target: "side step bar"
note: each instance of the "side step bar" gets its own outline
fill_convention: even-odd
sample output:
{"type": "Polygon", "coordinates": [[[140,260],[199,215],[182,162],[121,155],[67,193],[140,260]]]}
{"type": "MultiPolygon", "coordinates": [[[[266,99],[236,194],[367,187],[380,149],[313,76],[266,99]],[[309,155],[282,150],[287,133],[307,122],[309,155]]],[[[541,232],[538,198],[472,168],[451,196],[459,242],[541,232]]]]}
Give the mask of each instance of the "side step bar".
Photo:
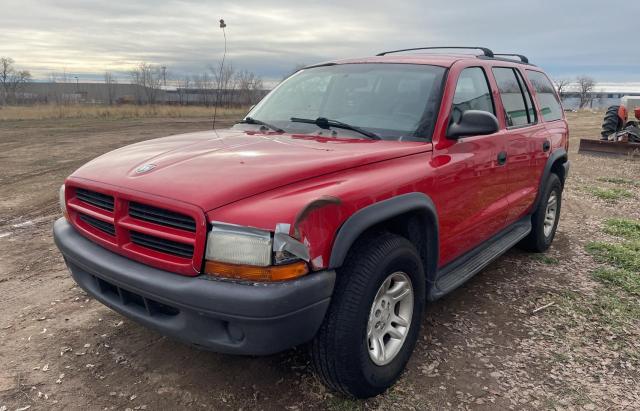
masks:
{"type": "Polygon", "coordinates": [[[531,230],[531,217],[527,216],[491,239],[477,247],[473,250],[448,264],[439,270],[435,282],[431,288],[427,297],[428,301],[434,301],[449,293],[464,283],[484,268],[493,261],[511,248],[528,235],[531,230]]]}

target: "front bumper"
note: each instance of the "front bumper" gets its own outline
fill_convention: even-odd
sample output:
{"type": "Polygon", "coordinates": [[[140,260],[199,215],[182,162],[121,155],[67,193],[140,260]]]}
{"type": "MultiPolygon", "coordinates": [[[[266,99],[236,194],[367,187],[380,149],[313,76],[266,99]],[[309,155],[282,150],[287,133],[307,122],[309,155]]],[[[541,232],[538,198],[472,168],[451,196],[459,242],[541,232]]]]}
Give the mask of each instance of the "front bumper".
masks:
{"type": "Polygon", "coordinates": [[[187,277],[157,269],[126,258],[103,248],[82,236],[62,217],[54,223],[54,239],[75,281],[88,293],[107,306],[139,323],[166,335],[200,347],[224,353],[262,355],[276,353],[306,342],[313,338],[321,324],[329,304],[335,281],[335,271],[316,272],[296,280],[277,283],[256,283],[248,284],[212,279],[205,276],[187,277]]]}

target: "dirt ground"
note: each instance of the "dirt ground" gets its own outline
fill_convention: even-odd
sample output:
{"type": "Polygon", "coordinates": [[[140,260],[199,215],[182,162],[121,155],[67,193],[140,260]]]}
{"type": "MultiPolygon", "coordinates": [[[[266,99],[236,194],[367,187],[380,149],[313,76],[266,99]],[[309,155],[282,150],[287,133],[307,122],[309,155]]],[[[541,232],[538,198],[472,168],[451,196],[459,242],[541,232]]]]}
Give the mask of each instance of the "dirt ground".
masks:
{"type": "Polygon", "coordinates": [[[571,174],[567,183],[559,228],[553,247],[543,256],[512,250],[451,295],[428,306],[418,346],[400,382],[383,396],[361,402],[329,394],[311,373],[304,347],[269,357],[252,358],[223,355],[196,350],[156,334],[115,313],[88,297],[71,279],[51,238],[52,222],[60,216],[56,193],[65,176],[91,158],[120,146],[149,138],[209,128],[209,120],[164,118],[112,120],[73,119],[0,122],[0,411],[35,409],[289,409],[503,409],[640,409],[640,343],[639,296],[597,280],[592,273],[600,265],[584,247],[593,240],[615,243],[620,240],[602,230],[607,219],[614,217],[640,218],[640,160],[625,158],[614,160],[576,154],[579,137],[597,137],[602,113],[571,113],[571,174]]]}

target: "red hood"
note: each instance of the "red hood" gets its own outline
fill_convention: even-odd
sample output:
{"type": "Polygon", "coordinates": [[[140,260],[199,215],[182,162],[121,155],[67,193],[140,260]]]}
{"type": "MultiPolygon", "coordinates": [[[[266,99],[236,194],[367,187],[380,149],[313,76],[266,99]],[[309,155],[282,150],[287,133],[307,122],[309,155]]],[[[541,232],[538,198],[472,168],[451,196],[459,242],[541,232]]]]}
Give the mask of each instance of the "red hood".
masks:
{"type": "Polygon", "coordinates": [[[86,179],[179,200],[196,205],[207,211],[238,200],[285,185],[309,178],[366,164],[430,150],[432,145],[419,142],[404,142],[314,137],[306,135],[268,134],[254,133],[237,130],[217,130],[179,135],[146,141],[121,148],[94,159],[77,170],[71,177],[86,179]],[[155,165],[149,171],[139,172],[140,168],[149,164],[155,165]]]}

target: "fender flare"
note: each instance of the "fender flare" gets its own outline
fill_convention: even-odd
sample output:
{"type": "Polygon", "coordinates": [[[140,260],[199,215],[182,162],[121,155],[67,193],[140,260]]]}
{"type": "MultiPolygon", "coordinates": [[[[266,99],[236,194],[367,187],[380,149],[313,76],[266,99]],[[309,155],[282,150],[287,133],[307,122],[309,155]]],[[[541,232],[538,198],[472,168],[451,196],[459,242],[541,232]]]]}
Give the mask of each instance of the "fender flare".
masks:
{"type": "Polygon", "coordinates": [[[430,222],[426,228],[427,245],[425,267],[425,276],[429,280],[434,278],[439,258],[439,248],[438,217],[435,205],[427,195],[417,192],[412,192],[374,203],[357,211],[348,218],[339,229],[332,247],[329,265],[330,270],[339,267],[343,264],[347,254],[352,245],[365,230],[391,218],[413,211],[423,212],[430,222]]]}
{"type": "MultiPolygon", "coordinates": [[[[553,165],[555,163],[559,160],[565,164],[565,169],[568,173],[568,156],[566,150],[563,148],[559,148],[554,150],[548,158],[539,183],[538,193],[537,193],[533,208],[534,212],[538,207],[540,202],[544,187],[544,185],[550,176],[553,165]]],[[[563,186],[567,176],[565,172],[565,177],[562,181],[563,186]]]]}

